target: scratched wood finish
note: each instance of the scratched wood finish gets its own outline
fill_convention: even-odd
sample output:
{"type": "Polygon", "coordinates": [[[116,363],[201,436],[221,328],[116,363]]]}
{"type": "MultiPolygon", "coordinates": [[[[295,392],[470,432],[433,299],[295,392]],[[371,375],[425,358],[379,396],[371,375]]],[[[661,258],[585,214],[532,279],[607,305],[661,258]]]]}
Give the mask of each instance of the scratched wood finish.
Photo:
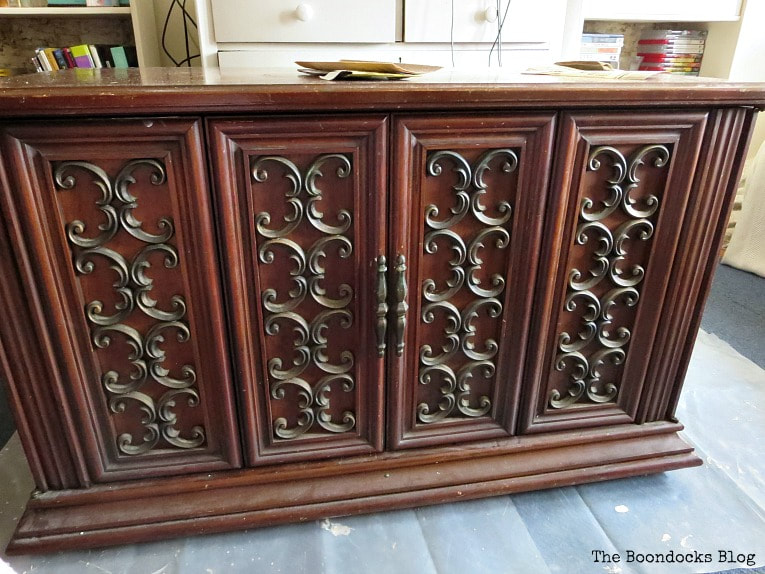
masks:
{"type": "Polygon", "coordinates": [[[254,527],[405,508],[621,478],[702,464],[689,445],[676,435],[681,426],[669,422],[604,428],[604,432],[573,432],[531,437],[524,443],[479,442],[460,446],[408,451],[406,458],[393,453],[344,460],[342,465],[329,461],[265,467],[220,475],[190,475],[174,481],[127,483],[118,488],[57,492],[32,500],[7,551],[11,554],[46,552],[77,547],[87,548],[246,529],[254,527]]]}
{"type": "Polygon", "coordinates": [[[448,111],[570,109],[609,109],[615,106],[626,109],[649,110],[657,107],[672,108],[751,106],[764,109],[763,84],[724,82],[709,78],[689,78],[667,74],[648,81],[579,81],[569,78],[515,74],[493,70],[429,74],[407,82],[331,82],[298,74],[291,70],[221,70],[193,68],[142,68],[124,69],[69,70],[7,78],[0,93],[0,109],[5,117],[91,115],[120,116],[142,114],[190,114],[275,113],[401,111],[448,111]]]}
{"type": "Polygon", "coordinates": [[[694,81],[583,84],[546,78],[425,79],[404,83],[332,83],[277,75],[216,77],[186,70],[37,74],[26,85],[13,78],[0,95],[0,306],[0,366],[37,488],[9,546],[9,552],[50,552],[389,509],[657,472],[701,464],[681,438],[673,417],[756,112],[765,105],[765,86],[694,81]]]}

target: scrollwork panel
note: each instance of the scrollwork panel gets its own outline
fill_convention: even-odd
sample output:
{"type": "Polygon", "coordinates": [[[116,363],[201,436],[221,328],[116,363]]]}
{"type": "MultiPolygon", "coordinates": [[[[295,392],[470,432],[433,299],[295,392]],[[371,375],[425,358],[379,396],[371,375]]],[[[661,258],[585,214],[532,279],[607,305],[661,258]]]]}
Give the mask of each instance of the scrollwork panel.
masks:
{"type": "Polygon", "coordinates": [[[419,326],[419,376],[415,391],[416,419],[418,424],[425,425],[449,420],[478,418],[490,415],[496,393],[496,363],[501,335],[512,228],[513,208],[518,181],[519,150],[507,148],[477,150],[440,150],[427,153],[421,196],[424,237],[419,263],[422,282],[420,286],[421,314],[419,326]]]}
{"type": "Polygon", "coordinates": [[[642,288],[652,251],[661,247],[654,244],[655,227],[664,197],[672,151],[672,145],[653,144],[626,146],[595,146],[590,149],[585,173],[581,183],[575,228],[568,258],[566,285],[556,329],[556,352],[550,372],[548,408],[558,410],[577,405],[612,403],[618,400],[626,360],[641,299],[642,288]]]}
{"type": "Polygon", "coordinates": [[[82,299],[82,306],[91,334],[91,343],[100,373],[100,384],[111,415],[116,449],[120,455],[135,456],[157,450],[198,448],[205,444],[204,414],[200,404],[194,349],[188,321],[182,256],[178,248],[174,218],[175,213],[163,159],[146,158],[125,161],[105,160],[97,164],[84,161],[63,161],[52,165],[57,199],[82,299]]]}
{"type": "Polygon", "coordinates": [[[357,254],[354,155],[345,153],[303,154],[257,155],[250,158],[250,182],[255,240],[257,244],[257,271],[262,290],[259,303],[264,317],[263,351],[268,389],[267,400],[272,441],[280,441],[356,432],[358,405],[357,380],[357,349],[359,344],[357,298],[357,269],[361,265],[357,254]]]}

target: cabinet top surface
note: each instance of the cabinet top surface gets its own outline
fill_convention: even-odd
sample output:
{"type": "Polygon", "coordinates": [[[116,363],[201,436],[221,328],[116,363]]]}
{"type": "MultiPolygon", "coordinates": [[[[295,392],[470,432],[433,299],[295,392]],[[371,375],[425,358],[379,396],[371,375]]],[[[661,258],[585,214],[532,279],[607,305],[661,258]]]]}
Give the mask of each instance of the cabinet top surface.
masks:
{"type": "Polygon", "coordinates": [[[305,76],[292,69],[232,70],[189,68],[142,68],[138,69],[77,69],[12,77],[0,80],[0,116],[67,115],[99,114],[132,115],[143,113],[221,113],[307,111],[343,111],[450,110],[615,107],[684,107],[704,105],[765,107],[765,84],[727,82],[715,79],[661,76],[641,81],[605,80],[585,80],[535,75],[514,74],[501,70],[474,72],[446,70],[402,81],[372,82],[365,81],[331,82],[305,76]]]}

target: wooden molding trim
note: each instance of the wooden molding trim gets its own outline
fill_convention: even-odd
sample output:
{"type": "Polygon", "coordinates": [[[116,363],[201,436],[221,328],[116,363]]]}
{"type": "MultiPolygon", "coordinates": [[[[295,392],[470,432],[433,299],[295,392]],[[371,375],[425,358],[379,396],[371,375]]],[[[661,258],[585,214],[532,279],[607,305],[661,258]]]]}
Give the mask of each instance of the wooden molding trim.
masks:
{"type": "Polygon", "coordinates": [[[350,515],[571,485],[701,465],[701,461],[678,435],[681,425],[670,423],[652,423],[637,427],[624,426],[509,439],[493,445],[479,444],[351,458],[340,464],[323,462],[284,465],[278,468],[187,476],[154,489],[145,481],[97,486],[86,491],[55,491],[33,497],[6,552],[10,554],[58,551],[146,541],[149,531],[154,539],[221,532],[291,522],[302,522],[328,516],[350,515]]]}

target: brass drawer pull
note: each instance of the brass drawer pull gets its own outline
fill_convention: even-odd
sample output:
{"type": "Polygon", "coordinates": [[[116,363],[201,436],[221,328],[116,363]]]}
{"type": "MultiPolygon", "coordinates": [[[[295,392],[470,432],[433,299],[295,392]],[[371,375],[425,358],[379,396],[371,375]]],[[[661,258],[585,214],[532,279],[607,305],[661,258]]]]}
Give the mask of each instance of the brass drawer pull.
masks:
{"type": "Polygon", "coordinates": [[[387,315],[389,308],[387,301],[387,260],[385,256],[381,255],[377,259],[376,318],[376,328],[378,356],[383,358],[386,348],[387,322],[387,315]]]}
{"type": "Polygon", "coordinates": [[[396,299],[397,303],[396,308],[396,332],[397,336],[396,353],[399,357],[403,354],[404,346],[405,345],[404,338],[406,323],[406,314],[408,309],[407,298],[407,288],[405,275],[406,269],[405,255],[399,254],[396,261],[396,299]]]}

